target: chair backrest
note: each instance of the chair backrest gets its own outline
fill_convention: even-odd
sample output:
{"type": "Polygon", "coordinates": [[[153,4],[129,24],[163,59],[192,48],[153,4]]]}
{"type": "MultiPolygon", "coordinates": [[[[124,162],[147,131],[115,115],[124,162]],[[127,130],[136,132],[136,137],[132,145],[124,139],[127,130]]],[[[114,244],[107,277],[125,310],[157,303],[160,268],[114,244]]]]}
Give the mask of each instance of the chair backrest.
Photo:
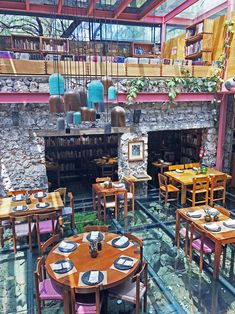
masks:
{"type": "Polygon", "coordinates": [[[59,192],[60,195],[65,206],[66,200],[66,196],[67,188],[65,187],[61,187],[53,191],[55,192],[59,192]]]}
{"type": "Polygon", "coordinates": [[[44,256],[42,256],[37,259],[36,270],[34,272],[34,283],[36,295],[36,299],[38,300],[40,299],[39,284],[39,283],[43,281],[43,280],[46,276],[45,264],[45,260],[44,256]]]}
{"type": "Polygon", "coordinates": [[[215,208],[219,211],[226,216],[230,217],[231,212],[223,207],[219,205],[215,205],[214,208],[215,208]]]}
{"type": "Polygon", "coordinates": [[[215,175],[211,176],[210,180],[210,184],[211,190],[212,190],[219,187],[222,188],[226,189],[226,184],[227,178],[226,174],[221,174],[223,175],[215,175]]]}
{"type": "Polygon", "coordinates": [[[158,177],[159,187],[163,187],[163,185],[166,189],[167,191],[167,182],[168,180],[166,176],[160,173],[158,173],[158,177]]]}
{"type": "Polygon", "coordinates": [[[9,215],[10,219],[10,223],[11,222],[13,238],[17,238],[16,230],[15,228],[16,222],[27,222],[28,224],[28,229],[30,237],[31,235],[31,225],[33,217],[32,215],[28,214],[28,215],[24,213],[25,214],[19,213],[13,213],[9,215]]]}
{"type": "MultiPolygon", "coordinates": [[[[95,300],[96,310],[96,314],[100,314],[101,303],[100,302],[100,290],[104,289],[102,285],[97,285],[90,288],[89,289],[89,293],[95,293],[95,300]]],[[[70,291],[71,300],[70,301],[71,307],[72,309],[71,314],[73,314],[77,313],[76,310],[76,294],[80,294],[88,293],[87,290],[75,288],[71,288],[70,291]]],[[[89,303],[85,303],[85,306],[89,306],[89,303]]],[[[81,302],[78,302],[82,305],[83,304],[82,300],[81,302]]],[[[85,311],[84,313],[86,313],[85,311]]],[[[92,312],[93,314],[93,311],[92,312]]]]}
{"type": "Polygon", "coordinates": [[[132,182],[132,181],[127,179],[127,178],[124,177],[123,179],[129,187],[129,191],[134,195],[135,191],[134,182],[132,182]]]}
{"type": "MultiPolygon", "coordinates": [[[[104,202],[106,205],[107,207],[107,203],[110,202],[108,201],[115,202],[116,205],[117,203],[118,192],[114,192],[110,191],[111,192],[107,192],[102,196],[104,201],[104,202]]],[[[120,194],[123,194],[123,192],[120,192],[120,194]]]]}
{"type": "Polygon", "coordinates": [[[143,255],[143,243],[142,239],[139,238],[129,232],[126,232],[124,235],[130,240],[133,242],[134,242],[138,244],[140,248],[140,255],[141,265],[142,267],[143,255]]]}
{"type": "Polygon", "coordinates": [[[180,164],[178,165],[170,165],[168,168],[169,171],[172,171],[177,169],[182,170],[184,169],[184,164],[180,164]]]}
{"type": "Polygon", "coordinates": [[[25,190],[21,190],[9,191],[7,192],[7,196],[10,197],[21,194],[26,194],[27,192],[27,190],[23,189],[25,190]]]}
{"type": "Polygon", "coordinates": [[[102,175],[103,177],[107,176],[111,176],[109,177],[113,178],[114,170],[114,166],[112,165],[102,165],[101,167],[102,171],[102,175]]]}
{"type": "Polygon", "coordinates": [[[96,183],[99,183],[107,181],[111,181],[111,177],[97,177],[96,179],[96,183]]]}
{"type": "Polygon", "coordinates": [[[54,235],[45,241],[41,246],[41,253],[44,254],[45,254],[47,250],[50,246],[54,246],[58,241],[59,243],[60,238],[60,234],[55,234],[57,235],[54,235]]]}
{"type": "Polygon", "coordinates": [[[208,192],[209,186],[209,177],[205,176],[203,177],[193,178],[193,192],[200,190],[207,190],[208,192]]]}
{"type": "Polygon", "coordinates": [[[47,190],[42,188],[38,189],[34,189],[28,190],[27,191],[30,195],[35,194],[37,194],[39,192],[47,192],[47,190]]]}
{"type": "Polygon", "coordinates": [[[99,226],[101,225],[86,225],[88,226],[84,226],[84,231],[86,232],[97,231],[108,232],[108,230],[109,226],[105,225],[99,226]]]}
{"type": "Polygon", "coordinates": [[[144,293],[147,293],[148,280],[148,276],[147,269],[148,265],[147,262],[144,262],[140,271],[132,277],[132,281],[135,281],[136,283],[136,307],[138,307],[140,303],[140,296],[141,298],[140,291],[140,285],[141,281],[143,283],[145,288],[146,288],[146,292],[144,293]]]}
{"type": "Polygon", "coordinates": [[[199,168],[200,164],[201,163],[189,163],[184,165],[185,167],[185,169],[190,169],[194,167],[197,168],[199,168]]]}
{"type": "Polygon", "coordinates": [[[196,224],[192,222],[191,224],[190,237],[190,250],[192,250],[192,243],[194,239],[193,237],[195,233],[199,234],[200,236],[201,244],[200,251],[204,250],[203,249],[204,244],[206,236],[206,232],[200,227],[196,225],[196,224]]]}

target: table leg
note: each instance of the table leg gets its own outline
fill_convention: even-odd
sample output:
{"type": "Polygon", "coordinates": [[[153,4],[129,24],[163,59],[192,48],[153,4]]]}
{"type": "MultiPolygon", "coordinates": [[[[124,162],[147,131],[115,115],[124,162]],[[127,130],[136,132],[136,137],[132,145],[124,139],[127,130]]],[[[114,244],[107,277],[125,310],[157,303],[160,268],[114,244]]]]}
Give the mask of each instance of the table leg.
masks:
{"type": "Polygon", "coordinates": [[[181,204],[185,204],[186,202],[186,185],[183,185],[182,183],[181,188],[181,204]]]}
{"type": "Polygon", "coordinates": [[[2,221],[0,221],[0,242],[2,249],[4,246],[4,236],[3,238],[4,233],[4,229],[2,225],[2,221]]]}
{"type": "Polygon", "coordinates": [[[176,229],[175,233],[176,232],[175,236],[175,240],[176,242],[177,248],[180,248],[180,238],[179,234],[180,230],[180,216],[177,210],[176,213],[176,229]]]}
{"type": "Polygon", "coordinates": [[[70,314],[72,309],[70,309],[70,302],[71,304],[70,299],[69,291],[64,289],[64,314],[70,314]]]}
{"type": "Polygon", "coordinates": [[[96,194],[93,188],[92,191],[92,195],[93,209],[96,210],[96,194]]]}
{"type": "Polygon", "coordinates": [[[220,242],[216,242],[215,245],[215,252],[214,263],[213,278],[216,279],[217,279],[219,275],[220,259],[222,248],[222,246],[220,242]]]}
{"type": "Polygon", "coordinates": [[[124,195],[124,217],[127,217],[128,213],[128,203],[127,196],[127,192],[125,192],[124,195]]]}
{"type": "Polygon", "coordinates": [[[101,204],[100,203],[101,199],[101,195],[99,193],[98,196],[98,218],[100,221],[101,217],[101,204]]]}

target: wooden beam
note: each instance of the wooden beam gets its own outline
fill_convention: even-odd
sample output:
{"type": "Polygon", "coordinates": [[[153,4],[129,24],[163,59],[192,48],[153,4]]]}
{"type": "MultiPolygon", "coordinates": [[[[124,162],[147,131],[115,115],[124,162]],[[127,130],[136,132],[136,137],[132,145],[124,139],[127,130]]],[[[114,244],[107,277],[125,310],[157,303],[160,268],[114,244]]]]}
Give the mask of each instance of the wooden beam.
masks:
{"type": "Polygon", "coordinates": [[[58,0],[57,14],[58,13],[59,15],[62,11],[62,8],[64,4],[64,0],[58,0]]]}
{"type": "Polygon", "coordinates": [[[187,0],[185,1],[180,5],[178,6],[173,10],[171,11],[166,15],[164,17],[164,22],[166,23],[172,19],[183,11],[186,10],[186,9],[194,4],[200,0],[187,0]]]}
{"type": "Polygon", "coordinates": [[[122,0],[114,11],[113,19],[114,18],[116,19],[128,6],[132,1],[133,0],[122,0]]]}
{"type": "Polygon", "coordinates": [[[153,1],[148,1],[150,2],[146,5],[144,5],[144,7],[142,11],[138,16],[138,19],[141,20],[145,17],[147,16],[154,10],[166,1],[167,0],[151,0],[153,1]]]}

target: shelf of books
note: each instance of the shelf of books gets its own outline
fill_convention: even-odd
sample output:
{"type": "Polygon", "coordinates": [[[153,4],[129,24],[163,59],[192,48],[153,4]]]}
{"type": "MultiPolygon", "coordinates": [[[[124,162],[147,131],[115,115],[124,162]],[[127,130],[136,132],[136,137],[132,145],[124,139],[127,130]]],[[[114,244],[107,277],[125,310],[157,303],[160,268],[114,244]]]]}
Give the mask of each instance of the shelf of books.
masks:
{"type": "Polygon", "coordinates": [[[192,130],[182,131],[181,136],[181,158],[180,162],[183,163],[198,162],[199,158],[199,153],[202,140],[202,132],[201,128],[196,130],[192,130]]]}

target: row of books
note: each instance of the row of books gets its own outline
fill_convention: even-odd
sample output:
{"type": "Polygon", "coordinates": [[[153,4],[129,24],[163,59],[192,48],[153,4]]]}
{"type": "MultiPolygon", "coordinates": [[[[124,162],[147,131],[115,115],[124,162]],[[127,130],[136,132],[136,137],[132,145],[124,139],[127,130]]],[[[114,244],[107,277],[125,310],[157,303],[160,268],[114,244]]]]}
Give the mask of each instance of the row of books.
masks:
{"type": "Polygon", "coordinates": [[[64,52],[68,52],[68,47],[66,42],[65,42],[61,44],[50,43],[46,43],[44,42],[42,46],[42,50],[47,51],[53,51],[64,52]]]}
{"type": "Polygon", "coordinates": [[[40,48],[40,42],[38,41],[34,41],[26,39],[15,39],[13,43],[14,44],[14,48],[16,49],[29,50],[39,50],[40,48]]]}
{"type": "Polygon", "coordinates": [[[194,26],[196,27],[188,29],[187,28],[186,35],[186,39],[199,34],[203,32],[204,30],[204,22],[202,22],[200,23],[194,26]]]}
{"type": "Polygon", "coordinates": [[[202,48],[203,41],[201,40],[202,41],[198,41],[190,45],[185,48],[185,55],[187,56],[191,54],[198,53],[196,52],[201,52],[202,48]]]}

